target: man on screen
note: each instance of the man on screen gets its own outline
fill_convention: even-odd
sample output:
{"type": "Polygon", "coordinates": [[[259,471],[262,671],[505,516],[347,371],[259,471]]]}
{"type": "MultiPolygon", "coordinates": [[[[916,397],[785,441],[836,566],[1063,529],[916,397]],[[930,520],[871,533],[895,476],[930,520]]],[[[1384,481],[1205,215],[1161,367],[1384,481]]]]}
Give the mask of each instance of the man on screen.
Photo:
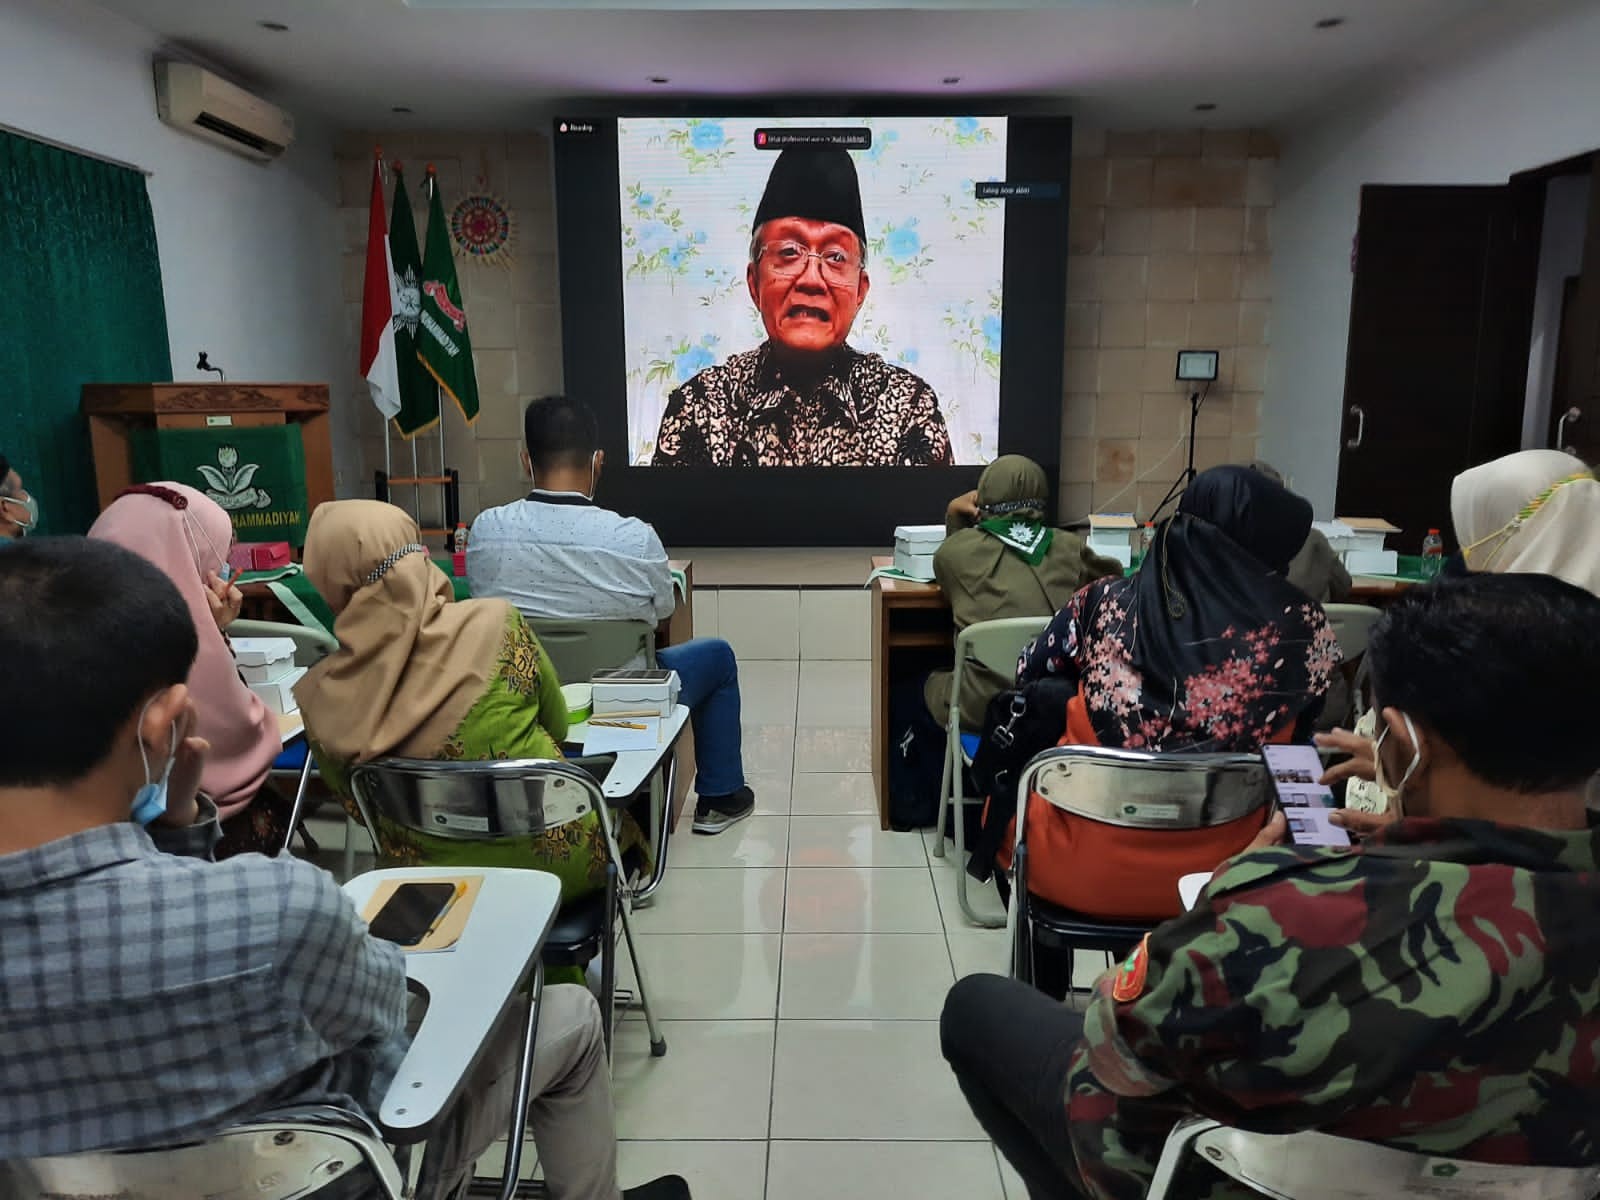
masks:
{"type": "Polygon", "coordinates": [[[768,336],[762,345],[698,373],[670,394],[656,441],[654,465],[781,466],[912,466],[953,464],[949,433],[932,387],[913,373],[852,349],[845,340],[868,291],[865,226],[855,165],[845,149],[790,149],[778,154],[755,215],[747,284],[768,336]]]}

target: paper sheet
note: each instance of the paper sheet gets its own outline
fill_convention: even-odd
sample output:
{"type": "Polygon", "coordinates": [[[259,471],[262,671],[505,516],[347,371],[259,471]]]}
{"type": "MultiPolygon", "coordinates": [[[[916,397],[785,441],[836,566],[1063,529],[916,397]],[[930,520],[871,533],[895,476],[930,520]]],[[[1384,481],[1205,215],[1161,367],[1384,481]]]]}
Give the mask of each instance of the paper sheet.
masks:
{"type": "Polygon", "coordinates": [[[637,729],[595,724],[597,721],[611,719],[598,714],[588,722],[583,745],[584,754],[617,753],[642,750],[655,751],[661,744],[661,717],[639,717],[617,718],[620,722],[644,727],[637,729]]]}

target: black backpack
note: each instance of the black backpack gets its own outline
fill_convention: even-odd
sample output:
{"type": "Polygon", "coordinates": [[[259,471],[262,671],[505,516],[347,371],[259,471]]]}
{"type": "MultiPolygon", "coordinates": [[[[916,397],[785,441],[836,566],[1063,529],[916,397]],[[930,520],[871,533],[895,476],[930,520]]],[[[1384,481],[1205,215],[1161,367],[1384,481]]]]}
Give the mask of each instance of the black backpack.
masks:
{"type": "Polygon", "coordinates": [[[984,732],[972,765],[973,782],[989,800],[979,835],[970,842],[971,852],[966,869],[973,878],[986,882],[991,876],[1009,824],[1016,813],[1018,781],[1027,763],[1040,752],[1058,744],[1066,729],[1067,704],[1077,691],[1077,682],[1055,677],[1044,677],[1015,690],[1004,691],[991,700],[985,713],[984,732]]]}

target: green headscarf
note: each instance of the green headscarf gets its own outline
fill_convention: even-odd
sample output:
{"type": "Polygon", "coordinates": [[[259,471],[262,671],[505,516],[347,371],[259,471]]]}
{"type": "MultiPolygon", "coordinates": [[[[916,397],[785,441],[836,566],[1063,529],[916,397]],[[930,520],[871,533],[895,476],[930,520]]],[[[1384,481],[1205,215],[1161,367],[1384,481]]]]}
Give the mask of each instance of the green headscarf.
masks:
{"type": "Polygon", "coordinates": [[[1053,537],[1053,530],[1046,524],[1048,481],[1043,468],[1023,455],[1006,455],[995,460],[983,472],[978,485],[979,529],[996,538],[1032,567],[1044,561],[1053,537]]]}

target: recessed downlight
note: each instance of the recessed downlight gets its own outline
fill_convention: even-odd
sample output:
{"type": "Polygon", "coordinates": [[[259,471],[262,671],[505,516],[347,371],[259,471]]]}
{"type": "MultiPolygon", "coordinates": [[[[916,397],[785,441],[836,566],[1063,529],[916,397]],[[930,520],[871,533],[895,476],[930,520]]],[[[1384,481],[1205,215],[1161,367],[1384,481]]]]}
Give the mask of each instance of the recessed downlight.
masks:
{"type": "Polygon", "coordinates": [[[268,20],[260,20],[256,22],[259,28],[268,31],[278,33],[288,32],[289,28],[287,24],[278,21],[268,20]]]}
{"type": "Polygon", "coordinates": [[[1214,102],[1200,102],[1193,106],[1194,111],[1199,112],[1211,112],[1216,110],[1219,106],[1214,102]]]}
{"type": "Polygon", "coordinates": [[[1346,18],[1339,16],[1331,16],[1319,19],[1314,24],[1314,28],[1318,30],[1329,30],[1337,28],[1345,24],[1346,18]]]}

